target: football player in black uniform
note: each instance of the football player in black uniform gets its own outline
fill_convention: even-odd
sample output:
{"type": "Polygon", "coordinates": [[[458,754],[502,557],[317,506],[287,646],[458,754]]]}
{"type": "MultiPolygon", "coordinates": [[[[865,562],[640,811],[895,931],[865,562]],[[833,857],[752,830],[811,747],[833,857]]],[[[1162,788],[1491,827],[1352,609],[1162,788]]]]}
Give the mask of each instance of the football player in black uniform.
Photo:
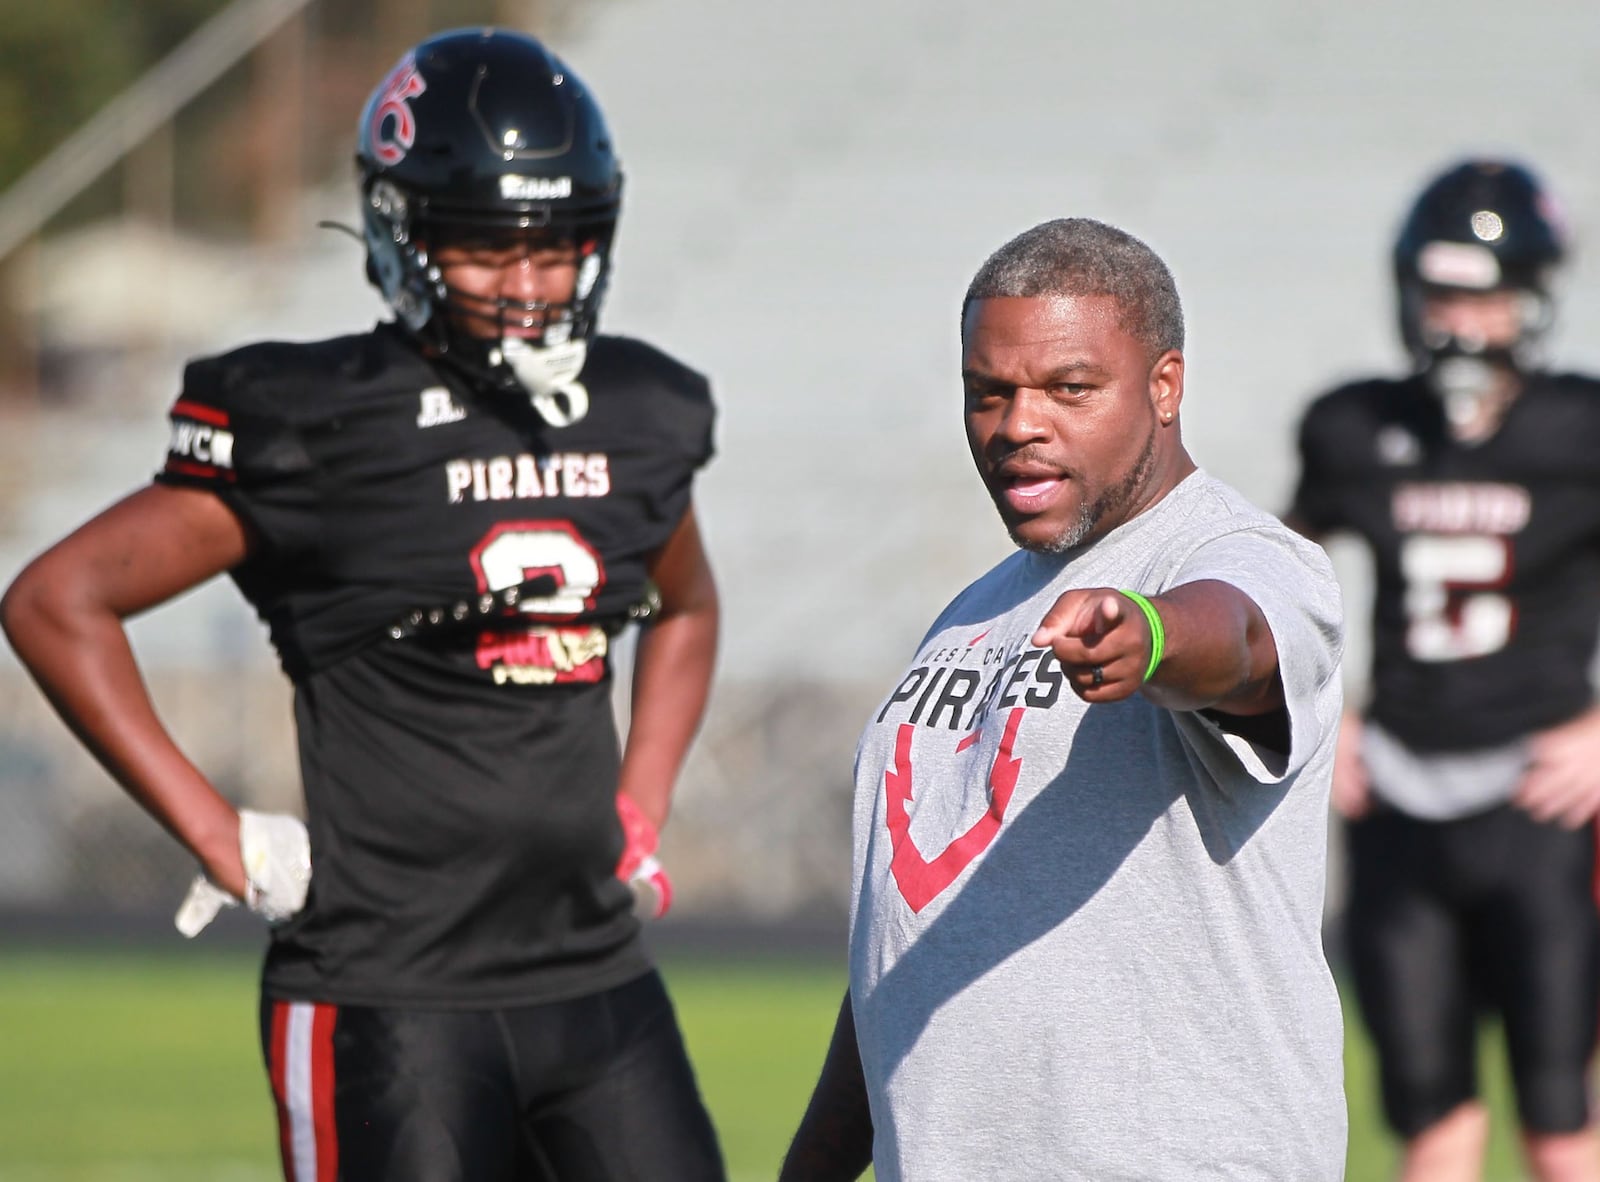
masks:
{"type": "Polygon", "coordinates": [[[1404,1179],[1477,1179],[1489,1124],[1474,1081],[1477,1016],[1487,1007],[1503,1018],[1527,1159],[1539,1180],[1600,1180],[1600,1144],[1593,1129],[1588,1074],[1600,1005],[1600,929],[1594,897],[1595,813],[1600,804],[1600,722],[1589,677],[1600,618],[1600,382],[1539,366],[1539,339],[1552,318],[1549,279],[1565,253],[1564,230],[1542,185],[1526,168],[1504,161],[1467,161],[1440,174],[1417,197],[1393,248],[1402,335],[1417,365],[1411,377],[1346,384],[1312,403],[1300,427],[1301,473],[1291,520],[1314,537],[1347,530],[1367,543],[1376,563],[1371,697],[1364,719],[1347,718],[1334,785],[1335,804],[1347,818],[1351,874],[1347,928],[1358,999],[1377,1044],[1385,1115],[1406,1144],[1404,1179]]]}
{"type": "Polygon", "coordinates": [[[15,647],[70,725],[126,789],[196,855],[214,886],[277,918],[263,972],[262,1034],[291,1182],[526,1179],[721,1179],[724,1167],[664,989],[642,946],[630,878],[660,907],[666,886],[651,855],[673,784],[706,702],[717,634],[717,598],[691,505],[692,478],[711,455],[712,403],[703,377],[638,340],[594,335],[619,207],[621,171],[600,111],[585,84],[535,40],[506,31],[441,33],[411,50],[373,94],[360,120],[358,162],[368,272],[396,315],[371,331],[312,344],[263,343],[190,364],[173,410],[170,452],[155,482],[102,513],[32,563],[7,592],[2,618],[15,647]],[[265,621],[293,686],[309,832],[309,868],[292,819],[239,813],[173,745],[142,686],[120,621],[226,571],[265,621]],[[652,615],[638,642],[625,752],[611,710],[611,640],[624,622],[652,615]]]}

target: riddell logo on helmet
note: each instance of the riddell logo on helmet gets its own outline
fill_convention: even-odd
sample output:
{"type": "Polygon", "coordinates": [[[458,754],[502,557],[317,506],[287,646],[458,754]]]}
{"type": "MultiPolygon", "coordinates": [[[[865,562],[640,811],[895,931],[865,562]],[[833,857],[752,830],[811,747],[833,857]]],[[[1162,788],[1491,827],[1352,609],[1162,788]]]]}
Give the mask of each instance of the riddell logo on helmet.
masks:
{"type": "Polygon", "coordinates": [[[514,200],[552,200],[568,198],[572,195],[572,178],[568,176],[556,178],[528,177],[507,174],[499,178],[501,199],[514,200]]]}

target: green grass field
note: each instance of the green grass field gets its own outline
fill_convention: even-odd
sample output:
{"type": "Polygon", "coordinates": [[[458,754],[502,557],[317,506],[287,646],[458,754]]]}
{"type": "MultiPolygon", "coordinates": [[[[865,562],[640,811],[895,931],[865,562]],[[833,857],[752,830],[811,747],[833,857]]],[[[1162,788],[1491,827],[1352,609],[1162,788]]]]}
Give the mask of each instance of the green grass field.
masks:
{"type": "MultiPolygon", "coordinates": [[[[187,951],[173,955],[73,952],[7,953],[0,963],[0,1182],[267,1182],[278,1177],[273,1121],[255,1039],[255,959],[187,951]]],[[[782,962],[672,961],[666,970],[708,1103],[717,1124],[735,1182],[771,1178],[814,1079],[844,986],[841,968],[782,962]]],[[[1353,1021],[1347,1054],[1351,1117],[1349,1180],[1380,1182],[1392,1174],[1393,1147],[1381,1133],[1371,1082],[1370,1051],[1353,1021]]],[[[1488,1182],[1511,1182],[1521,1176],[1503,1122],[1497,1125],[1488,1182]]],[[[1494,1040],[1485,1039],[1485,1072],[1491,1102],[1503,1116],[1509,1097],[1494,1040]]]]}

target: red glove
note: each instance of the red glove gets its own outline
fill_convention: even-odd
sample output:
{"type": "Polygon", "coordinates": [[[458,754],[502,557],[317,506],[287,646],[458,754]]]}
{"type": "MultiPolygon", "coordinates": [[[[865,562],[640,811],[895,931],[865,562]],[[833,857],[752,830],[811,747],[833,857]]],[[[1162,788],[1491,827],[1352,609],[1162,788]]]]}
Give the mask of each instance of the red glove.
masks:
{"type": "Polygon", "coordinates": [[[667,873],[655,855],[659,840],[658,830],[626,793],[619,792],[616,799],[617,809],[625,837],[624,850],[615,872],[617,878],[630,886],[635,896],[635,910],[642,918],[659,919],[667,913],[672,901],[672,885],[667,873]]]}

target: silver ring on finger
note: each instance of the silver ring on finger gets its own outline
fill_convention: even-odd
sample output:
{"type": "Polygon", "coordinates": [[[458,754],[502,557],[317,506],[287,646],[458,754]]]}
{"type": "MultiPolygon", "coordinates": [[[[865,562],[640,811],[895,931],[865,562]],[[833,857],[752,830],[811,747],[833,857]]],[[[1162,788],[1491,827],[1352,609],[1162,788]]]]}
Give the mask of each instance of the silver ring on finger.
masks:
{"type": "Polygon", "coordinates": [[[1091,687],[1100,687],[1104,682],[1104,671],[1102,666],[1096,665],[1091,669],[1091,687]]]}

